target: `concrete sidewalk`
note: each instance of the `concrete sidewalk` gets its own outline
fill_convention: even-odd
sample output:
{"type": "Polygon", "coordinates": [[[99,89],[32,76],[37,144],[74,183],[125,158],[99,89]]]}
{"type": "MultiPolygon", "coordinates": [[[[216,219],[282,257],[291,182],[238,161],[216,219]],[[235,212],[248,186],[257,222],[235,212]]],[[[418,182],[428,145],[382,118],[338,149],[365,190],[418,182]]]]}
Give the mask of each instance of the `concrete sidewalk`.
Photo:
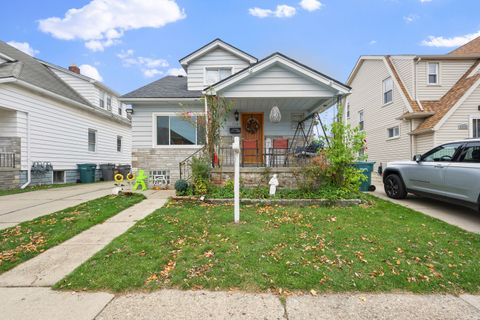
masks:
{"type": "Polygon", "coordinates": [[[125,210],[105,221],[104,223],[96,225],[59,245],[52,248],[6,272],[0,276],[0,287],[18,287],[41,286],[51,286],[63,278],[104,247],[115,238],[126,231],[137,222],[165,204],[166,200],[171,194],[166,191],[149,191],[147,194],[147,199],[125,210]]]}
{"type": "Polygon", "coordinates": [[[113,182],[100,182],[91,184],[83,184],[67,187],[34,191],[4,196],[0,196],[0,230],[10,227],[22,222],[26,221],[70,207],[110,194],[111,190],[113,186],[113,182]]]}
{"type": "Polygon", "coordinates": [[[333,294],[313,296],[307,295],[296,295],[288,297],[283,305],[278,296],[270,294],[252,294],[236,292],[221,292],[162,290],[151,293],[137,293],[115,296],[109,293],[100,293],[56,292],[46,288],[0,288],[0,301],[2,301],[2,315],[5,319],[20,320],[34,319],[38,320],[75,319],[81,320],[174,319],[340,319],[389,319],[408,320],[417,319],[440,320],[455,320],[480,319],[480,297],[468,295],[457,297],[450,295],[416,295],[407,293],[391,294],[333,294]]]}

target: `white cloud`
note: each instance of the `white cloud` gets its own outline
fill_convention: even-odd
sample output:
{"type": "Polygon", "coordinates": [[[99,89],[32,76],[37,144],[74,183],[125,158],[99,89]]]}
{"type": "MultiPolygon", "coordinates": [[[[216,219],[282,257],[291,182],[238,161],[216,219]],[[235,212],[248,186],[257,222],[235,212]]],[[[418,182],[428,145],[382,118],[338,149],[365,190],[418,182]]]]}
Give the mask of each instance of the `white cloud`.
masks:
{"type": "Polygon", "coordinates": [[[411,14],[407,16],[405,16],[403,17],[404,21],[408,24],[413,22],[417,20],[418,18],[419,20],[419,16],[415,14],[411,14]]]}
{"type": "Polygon", "coordinates": [[[369,43],[369,45],[374,45],[378,42],[375,40],[371,40],[369,43]]]}
{"type": "Polygon", "coordinates": [[[178,76],[180,75],[182,76],[186,76],[186,73],[184,69],[182,68],[170,68],[167,72],[168,75],[178,76]]]}
{"type": "Polygon", "coordinates": [[[270,9],[264,9],[256,7],[252,8],[249,9],[249,14],[256,17],[263,18],[269,17],[286,18],[294,16],[296,13],[296,9],[293,7],[286,5],[277,5],[276,9],[274,11],[270,9]]]}
{"type": "Polygon", "coordinates": [[[154,28],[158,28],[182,19],[186,17],[185,13],[178,5],[175,0],[125,0],[121,1],[115,0],[93,0],[86,5],[78,9],[74,8],[68,10],[63,17],[52,17],[45,19],[39,21],[39,29],[43,32],[51,34],[54,37],[63,40],[73,40],[77,39],[85,41],[85,46],[92,51],[102,51],[107,47],[120,43],[120,39],[124,35],[125,31],[149,27],[154,28]]]}
{"type": "Polygon", "coordinates": [[[27,42],[20,42],[14,41],[10,41],[6,43],[14,47],[19,50],[31,56],[34,56],[38,54],[40,52],[37,50],[32,48],[30,44],[27,42]]]}
{"type": "Polygon", "coordinates": [[[321,8],[322,4],[320,1],[316,0],[303,0],[300,2],[300,6],[304,9],[308,11],[313,11],[317,10],[321,8]]]}
{"type": "Polygon", "coordinates": [[[165,73],[158,68],[164,68],[169,67],[169,63],[164,59],[159,59],[139,56],[135,56],[134,50],[130,49],[128,50],[123,50],[116,56],[121,59],[122,63],[125,67],[137,66],[142,72],[146,77],[153,77],[165,73]]]}
{"type": "Polygon", "coordinates": [[[421,44],[425,46],[434,47],[457,47],[461,46],[470,41],[480,36],[480,31],[477,31],[479,32],[448,38],[446,38],[442,36],[430,36],[429,35],[428,40],[423,40],[421,44]]]}
{"type": "Polygon", "coordinates": [[[87,64],[83,64],[79,66],[81,74],[99,81],[103,81],[103,77],[100,74],[98,70],[94,66],[87,64]]]}
{"type": "Polygon", "coordinates": [[[432,1],[433,0],[420,0],[421,3],[428,3],[432,1]]]}

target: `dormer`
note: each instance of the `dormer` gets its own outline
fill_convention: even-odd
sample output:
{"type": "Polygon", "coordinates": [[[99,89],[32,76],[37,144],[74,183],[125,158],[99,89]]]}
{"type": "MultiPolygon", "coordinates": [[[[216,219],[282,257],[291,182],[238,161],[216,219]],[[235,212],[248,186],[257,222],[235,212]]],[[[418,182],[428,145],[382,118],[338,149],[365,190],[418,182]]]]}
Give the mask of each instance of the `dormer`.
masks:
{"type": "Polygon", "coordinates": [[[255,57],[219,39],[216,39],[211,42],[181,59],[179,61],[187,74],[187,78],[188,90],[202,90],[206,87],[215,83],[250,66],[258,61],[255,57]]]}

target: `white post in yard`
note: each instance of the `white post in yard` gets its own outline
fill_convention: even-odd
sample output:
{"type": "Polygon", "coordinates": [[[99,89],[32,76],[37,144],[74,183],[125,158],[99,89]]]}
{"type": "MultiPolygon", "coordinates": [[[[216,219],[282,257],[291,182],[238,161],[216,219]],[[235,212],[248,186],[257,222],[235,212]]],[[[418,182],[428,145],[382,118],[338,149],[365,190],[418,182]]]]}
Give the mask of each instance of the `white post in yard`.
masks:
{"type": "Polygon", "coordinates": [[[239,137],[234,137],[234,141],[232,145],[232,148],[234,152],[234,221],[237,225],[239,223],[240,215],[240,198],[239,200],[240,194],[240,144],[239,137]]]}

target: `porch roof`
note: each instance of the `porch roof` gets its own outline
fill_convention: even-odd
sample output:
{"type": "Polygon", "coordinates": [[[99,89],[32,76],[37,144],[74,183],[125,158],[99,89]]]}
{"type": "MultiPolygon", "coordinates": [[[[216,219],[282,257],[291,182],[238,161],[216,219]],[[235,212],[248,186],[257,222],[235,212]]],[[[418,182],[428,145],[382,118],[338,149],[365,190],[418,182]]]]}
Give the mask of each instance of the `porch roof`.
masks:
{"type": "Polygon", "coordinates": [[[249,97],[306,97],[329,98],[337,97],[346,95],[350,93],[351,88],[347,85],[297,61],[277,52],[238,72],[204,89],[202,92],[208,95],[215,95],[220,94],[225,97],[236,97],[240,98],[249,97]]]}

